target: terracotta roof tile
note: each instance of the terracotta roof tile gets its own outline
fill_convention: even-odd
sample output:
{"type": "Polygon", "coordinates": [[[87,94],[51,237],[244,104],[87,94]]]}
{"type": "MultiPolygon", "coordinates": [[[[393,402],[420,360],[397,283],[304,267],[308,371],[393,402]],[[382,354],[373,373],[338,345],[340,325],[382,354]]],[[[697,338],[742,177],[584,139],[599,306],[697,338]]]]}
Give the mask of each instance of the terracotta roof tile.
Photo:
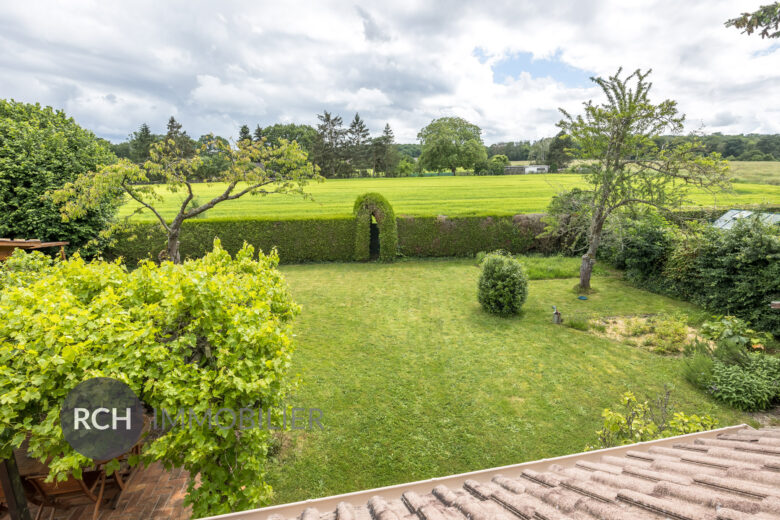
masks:
{"type": "Polygon", "coordinates": [[[405,492],[403,486],[374,491],[378,493],[366,501],[365,494],[345,495],[344,500],[323,513],[314,508],[314,504],[334,504],[324,499],[306,507],[295,504],[242,513],[239,518],[247,520],[314,520],[510,520],[517,519],[550,520],[759,520],[780,519],[780,429],[731,428],[722,433],[712,432],[702,434],[561,458],[550,462],[529,463],[534,467],[500,468],[505,474],[478,472],[471,478],[459,479],[455,476],[442,479],[446,484],[433,481],[426,490],[425,482],[411,483],[405,492]],[[278,516],[286,507],[298,508],[295,514],[278,516]]]}

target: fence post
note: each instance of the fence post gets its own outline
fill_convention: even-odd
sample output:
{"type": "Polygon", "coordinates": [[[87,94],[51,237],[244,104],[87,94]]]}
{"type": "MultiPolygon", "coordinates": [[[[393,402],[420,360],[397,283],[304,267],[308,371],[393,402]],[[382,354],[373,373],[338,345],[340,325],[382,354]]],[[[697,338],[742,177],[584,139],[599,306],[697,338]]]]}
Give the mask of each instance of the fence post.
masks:
{"type": "Polygon", "coordinates": [[[12,520],[31,520],[29,509],[16,462],[13,454],[10,459],[0,461],[0,484],[8,506],[10,514],[12,520]]]}

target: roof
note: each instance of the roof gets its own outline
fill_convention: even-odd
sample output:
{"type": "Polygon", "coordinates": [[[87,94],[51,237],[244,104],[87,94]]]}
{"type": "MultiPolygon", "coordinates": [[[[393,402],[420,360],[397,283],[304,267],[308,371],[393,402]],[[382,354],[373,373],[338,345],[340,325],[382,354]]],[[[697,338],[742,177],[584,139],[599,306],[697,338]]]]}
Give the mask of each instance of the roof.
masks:
{"type": "Polygon", "coordinates": [[[755,429],[741,425],[727,428],[464,474],[215,517],[220,519],[265,520],[297,519],[302,520],[493,520],[531,519],[538,520],[636,520],[669,518],[680,520],[759,520],[780,519],[780,428],[755,429]]]}
{"type": "Polygon", "coordinates": [[[728,211],[714,222],[712,226],[722,229],[731,229],[737,220],[744,219],[752,216],[756,216],[765,223],[770,224],[776,224],[780,225],[780,214],[774,213],[758,213],[747,210],[735,210],[733,209],[728,211]]]}

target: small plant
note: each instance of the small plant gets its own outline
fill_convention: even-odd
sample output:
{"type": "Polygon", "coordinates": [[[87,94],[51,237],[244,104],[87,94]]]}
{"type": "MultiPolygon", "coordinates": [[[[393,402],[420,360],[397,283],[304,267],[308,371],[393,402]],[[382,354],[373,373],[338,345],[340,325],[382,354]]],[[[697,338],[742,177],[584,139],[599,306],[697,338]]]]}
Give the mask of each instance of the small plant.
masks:
{"type": "Polygon", "coordinates": [[[506,316],[519,313],[527,297],[528,291],[528,280],[522,265],[514,258],[495,253],[491,253],[484,258],[482,265],[482,272],[478,284],[478,300],[484,310],[490,313],[506,316]]]}
{"type": "Polygon", "coordinates": [[[663,394],[651,402],[639,402],[632,392],[627,392],[622,395],[619,409],[613,410],[608,408],[602,412],[603,422],[602,429],[597,432],[598,438],[596,445],[588,446],[587,449],[598,449],[646,441],[660,438],[714,429],[719,422],[709,415],[687,415],[681,412],[675,412],[671,404],[671,390],[666,388],[663,394]]]}
{"type": "Polygon", "coordinates": [[[771,339],[769,334],[758,332],[748,327],[746,322],[734,316],[715,316],[712,321],[705,322],[702,326],[701,331],[703,335],[721,345],[753,350],[763,350],[766,343],[771,339]]]}

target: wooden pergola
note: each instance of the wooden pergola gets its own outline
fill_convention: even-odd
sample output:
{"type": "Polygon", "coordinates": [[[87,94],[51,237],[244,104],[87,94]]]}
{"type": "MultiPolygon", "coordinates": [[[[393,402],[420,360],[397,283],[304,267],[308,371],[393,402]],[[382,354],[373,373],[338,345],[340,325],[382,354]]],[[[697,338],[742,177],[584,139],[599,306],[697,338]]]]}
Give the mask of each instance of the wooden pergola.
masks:
{"type": "Polygon", "coordinates": [[[12,255],[15,249],[33,250],[38,249],[52,247],[59,247],[60,255],[64,261],[66,257],[64,247],[70,243],[66,241],[62,241],[44,242],[40,240],[33,239],[29,240],[16,239],[0,238],[0,261],[4,260],[12,255]]]}

